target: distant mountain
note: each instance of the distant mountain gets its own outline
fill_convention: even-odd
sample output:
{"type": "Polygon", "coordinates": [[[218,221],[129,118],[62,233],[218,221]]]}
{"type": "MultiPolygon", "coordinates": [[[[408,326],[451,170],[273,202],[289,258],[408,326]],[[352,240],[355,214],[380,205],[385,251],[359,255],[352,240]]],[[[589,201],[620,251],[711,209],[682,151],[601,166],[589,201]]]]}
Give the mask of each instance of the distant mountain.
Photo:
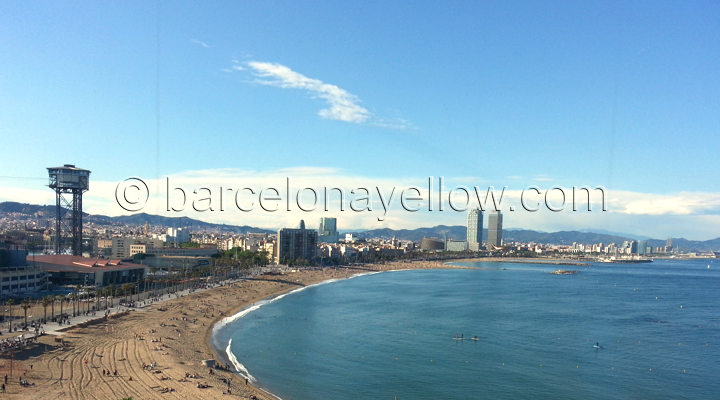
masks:
{"type": "Polygon", "coordinates": [[[55,206],[49,206],[51,205],[44,206],[36,205],[14,202],[0,202],[0,213],[16,213],[29,215],[33,215],[39,213],[43,213],[49,215],[55,215],[55,206]]]}
{"type": "Polygon", "coordinates": [[[359,238],[387,238],[389,239],[394,237],[401,240],[421,241],[423,237],[431,237],[444,238],[446,234],[448,239],[465,240],[466,236],[466,226],[453,226],[439,225],[431,228],[419,228],[410,230],[406,229],[395,230],[387,228],[355,232],[359,238]]]}
{"type": "MultiPolygon", "coordinates": [[[[124,216],[111,217],[102,215],[95,215],[83,213],[84,222],[107,226],[120,225],[135,225],[140,226],[147,223],[153,226],[172,227],[186,227],[197,230],[219,230],[228,232],[243,233],[253,232],[256,233],[273,233],[274,231],[245,225],[241,226],[210,223],[186,217],[168,217],[141,213],[124,216]]],[[[13,202],[0,202],[0,215],[11,213],[20,214],[29,217],[54,218],[55,212],[55,206],[47,206],[35,205],[13,202]]]]}
{"type": "Polygon", "coordinates": [[[139,213],[125,216],[110,217],[101,215],[87,215],[86,221],[95,223],[101,225],[123,224],[128,225],[143,225],[147,222],[150,225],[154,226],[177,227],[187,227],[191,229],[215,229],[240,233],[246,233],[250,232],[259,233],[272,233],[275,231],[244,225],[240,226],[211,223],[206,222],[187,217],[168,217],[155,215],[144,213],[139,213]]]}
{"type": "MultiPolygon", "coordinates": [[[[689,240],[682,238],[673,238],[673,247],[677,249],[682,252],[691,251],[720,251],[720,238],[713,239],[705,241],[697,241],[689,240]]],[[[651,241],[658,243],[656,246],[664,246],[666,242],[665,240],[651,241]]]]}
{"type": "Polygon", "coordinates": [[[608,230],[598,229],[583,229],[578,232],[591,233],[597,233],[609,235],[614,236],[625,237],[630,238],[636,240],[649,240],[653,238],[647,236],[634,234],[622,233],[608,230]]]}

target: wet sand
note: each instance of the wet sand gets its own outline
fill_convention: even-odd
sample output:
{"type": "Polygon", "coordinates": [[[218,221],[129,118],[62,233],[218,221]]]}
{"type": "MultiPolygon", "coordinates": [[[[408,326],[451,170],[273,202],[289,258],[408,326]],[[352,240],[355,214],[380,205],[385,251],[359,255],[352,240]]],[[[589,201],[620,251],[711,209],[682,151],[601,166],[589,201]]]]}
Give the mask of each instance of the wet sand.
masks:
{"type": "MultiPolygon", "coordinates": [[[[261,390],[245,383],[244,378],[230,371],[216,370],[211,374],[210,369],[202,365],[201,360],[219,359],[209,344],[211,330],[214,323],[258,301],[307,285],[330,279],[345,278],[359,273],[403,269],[455,268],[439,262],[417,261],[369,265],[350,268],[307,270],[280,275],[264,275],[225,286],[202,291],[87,324],[71,328],[57,336],[45,335],[27,349],[14,355],[12,363],[13,372],[6,386],[6,393],[0,396],[9,398],[56,399],[120,399],[128,397],[135,399],[208,399],[257,396],[260,400],[274,398],[261,390]],[[28,381],[32,386],[20,386],[19,377],[28,381]],[[229,380],[232,394],[226,394],[229,380]],[[208,385],[204,389],[197,385],[208,385]]],[[[3,357],[0,361],[0,378],[6,373],[10,374],[10,359],[3,357]]]]}

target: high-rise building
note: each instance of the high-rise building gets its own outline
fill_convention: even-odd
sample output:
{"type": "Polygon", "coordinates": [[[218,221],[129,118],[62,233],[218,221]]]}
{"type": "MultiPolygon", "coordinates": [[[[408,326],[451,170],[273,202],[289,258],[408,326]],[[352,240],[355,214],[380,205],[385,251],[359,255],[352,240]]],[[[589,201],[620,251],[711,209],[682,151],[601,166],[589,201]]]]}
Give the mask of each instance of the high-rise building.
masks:
{"type": "Polygon", "coordinates": [[[189,233],[188,229],[184,228],[171,228],[173,227],[167,229],[166,242],[172,242],[177,244],[189,242],[190,240],[189,233]]]}
{"type": "Polygon", "coordinates": [[[666,241],[666,244],[664,250],[667,253],[669,253],[673,251],[673,240],[672,238],[668,238],[666,241]]]}
{"type": "Polygon", "coordinates": [[[468,214],[467,225],[467,241],[469,250],[474,251],[478,251],[482,242],[483,224],[483,217],[482,210],[477,208],[469,210],[468,214]]]}
{"type": "Polygon", "coordinates": [[[502,215],[500,211],[496,211],[489,214],[488,221],[488,244],[498,247],[502,245],[502,215]]]}
{"type": "Polygon", "coordinates": [[[301,220],[298,228],[283,228],[279,230],[277,235],[276,256],[277,263],[284,263],[302,259],[310,261],[316,257],[318,233],[314,230],[305,229],[305,225],[303,220],[301,220]]]}
{"type": "Polygon", "coordinates": [[[634,240],[631,240],[630,242],[629,253],[632,254],[638,254],[638,242],[634,240]]]}
{"type": "Polygon", "coordinates": [[[337,229],[337,222],[336,218],[327,217],[323,217],[320,219],[320,223],[318,231],[318,241],[326,243],[337,243],[339,239],[339,235],[337,229]]]}

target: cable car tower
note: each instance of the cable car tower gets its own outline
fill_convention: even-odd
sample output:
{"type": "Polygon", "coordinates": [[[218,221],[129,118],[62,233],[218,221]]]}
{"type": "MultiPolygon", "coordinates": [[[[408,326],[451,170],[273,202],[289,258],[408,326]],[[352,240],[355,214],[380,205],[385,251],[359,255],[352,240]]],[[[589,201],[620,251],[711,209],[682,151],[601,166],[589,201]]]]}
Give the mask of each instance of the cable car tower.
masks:
{"type": "Polygon", "coordinates": [[[62,254],[64,234],[71,237],[71,249],[73,255],[82,255],[82,194],[89,189],[89,176],[91,171],[78,168],[71,164],[66,164],[61,167],[47,167],[49,175],[49,187],[56,192],[55,253],[62,254]]]}

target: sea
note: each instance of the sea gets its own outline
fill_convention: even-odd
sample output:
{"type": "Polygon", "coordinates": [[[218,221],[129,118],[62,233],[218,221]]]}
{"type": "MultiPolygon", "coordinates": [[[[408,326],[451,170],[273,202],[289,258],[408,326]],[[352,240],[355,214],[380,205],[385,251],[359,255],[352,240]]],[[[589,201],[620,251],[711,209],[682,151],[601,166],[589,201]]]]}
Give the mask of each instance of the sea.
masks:
{"type": "Polygon", "coordinates": [[[408,270],[369,274],[307,287],[285,295],[256,304],[216,326],[211,342],[252,382],[283,400],[349,399],[719,399],[720,388],[720,260],[657,260],[643,264],[590,263],[584,266],[520,263],[459,263],[470,269],[408,270]],[[577,270],[575,275],[552,275],[555,269],[577,270]]]}

